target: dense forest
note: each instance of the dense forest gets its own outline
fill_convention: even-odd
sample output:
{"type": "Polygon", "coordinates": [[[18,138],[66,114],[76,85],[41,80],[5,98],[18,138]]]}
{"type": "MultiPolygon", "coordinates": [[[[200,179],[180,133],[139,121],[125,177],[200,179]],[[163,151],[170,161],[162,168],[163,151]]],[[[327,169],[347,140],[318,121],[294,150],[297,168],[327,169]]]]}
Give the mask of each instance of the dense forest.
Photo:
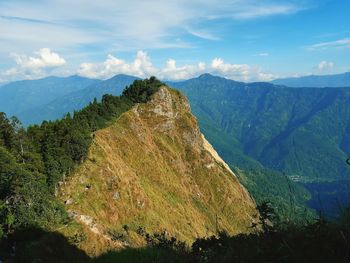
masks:
{"type": "Polygon", "coordinates": [[[35,125],[25,129],[21,125],[19,120],[15,117],[8,118],[4,113],[0,114],[0,218],[0,239],[20,229],[31,227],[39,227],[44,229],[51,230],[69,219],[62,205],[54,198],[59,185],[86,156],[96,130],[106,127],[109,121],[113,120],[132,107],[136,103],[146,102],[150,97],[163,84],[152,76],[149,80],[137,80],[123,91],[121,96],[104,95],[100,103],[95,100],[83,109],[71,115],[67,114],[63,119],[55,121],[45,121],[40,125],[35,125]]]}

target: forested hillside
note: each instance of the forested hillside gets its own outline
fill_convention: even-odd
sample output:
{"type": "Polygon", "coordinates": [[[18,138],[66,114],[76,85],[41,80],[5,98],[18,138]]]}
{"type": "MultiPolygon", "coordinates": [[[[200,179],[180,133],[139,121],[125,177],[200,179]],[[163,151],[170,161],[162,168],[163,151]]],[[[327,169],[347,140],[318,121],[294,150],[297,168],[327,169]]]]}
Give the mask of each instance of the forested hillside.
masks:
{"type": "Polygon", "coordinates": [[[59,182],[70,175],[77,165],[85,159],[92,140],[92,132],[105,127],[109,121],[113,120],[132,107],[135,103],[146,102],[153,93],[159,88],[162,83],[152,77],[150,80],[137,81],[125,90],[121,96],[117,97],[105,95],[100,103],[95,101],[72,116],[68,113],[65,118],[54,122],[46,121],[39,125],[30,126],[27,130],[22,128],[17,118],[7,118],[3,112],[0,116],[0,229],[0,237],[4,237],[21,229],[32,227],[39,227],[46,230],[52,230],[68,220],[67,214],[65,210],[55,197],[59,182]]]}
{"type": "Polygon", "coordinates": [[[198,118],[203,131],[227,162],[245,168],[251,167],[251,162],[247,156],[261,163],[266,167],[285,173],[296,181],[335,180],[346,178],[350,173],[346,166],[345,160],[350,153],[350,106],[350,89],[318,89],[314,88],[296,89],[276,86],[265,83],[256,83],[246,84],[208,75],[204,75],[199,78],[170,84],[182,90],[188,97],[194,112],[198,118]]]}

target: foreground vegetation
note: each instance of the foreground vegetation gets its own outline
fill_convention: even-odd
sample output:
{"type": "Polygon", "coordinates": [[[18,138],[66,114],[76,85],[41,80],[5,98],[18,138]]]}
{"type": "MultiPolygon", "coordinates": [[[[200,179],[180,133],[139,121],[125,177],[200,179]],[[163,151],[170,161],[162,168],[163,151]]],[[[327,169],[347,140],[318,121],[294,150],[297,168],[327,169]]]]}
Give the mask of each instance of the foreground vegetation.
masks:
{"type": "Polygon", "coordinates": [[[349,222],[342,224],[331,223],[321,219],[302,225],[284,224],[279,224],[273,227],[264,220],[272,215],[267,212],[266,217],[260,222],[263,231],[248,235],[244,234],[232,237],[222,232],[215,236],[199,239],[194,242],[190,248],[173,238],[167,238],[164,234],[148,236],[148,247],[141,249],[129,249],[107,253],[90,261],[99,263],[120,262],[200,262],[223,262],[252,263],[259,262],[263,263],[272,262],[288,263],[289,262],[333,262],[342,263],[349,262],[350,258],[349,250],[350,248],[350,227],[349,222]]]}
{"type": "Polygon", "coordinates": [[[7,249],[7,253],[0,251],[1,257],[8,258],[16,262],[53,262],[110,263],[114,262],[133,263],[141,262],[150,263],[177,262],[185,263],[220,262],[224,263],[233,262],[241,263],[270,262],[288,263],[293,262],[303,263],[312,262],[350,262],[350,220],[345,215],[340,223],[333,223],[320,219],[300,225],[291,224],[279,221],[269,203],[264,203],[258,207],[261,214],[260,221],[256,226],[252,226],[256,231],[250,234],[243,234],[236,236],[229,236],[221,231],[215,236],[197,239],[190,247],[173,237],[168,236],[166,230],[156,234],[149,234],[143,229],[139,229],[139,235],[145,239],[147,245],[142,248],[126,248],[108,252],[96,258],[91,258],[82,251],[72,245],[72,241],[57,233],[48,233],[38,229],[34,229],[18,232],[9,236],[7,243],[3,243],[1,247],[7,249]],[[16,250],[14,253],[11,241],[16,240],[16,250]]]}

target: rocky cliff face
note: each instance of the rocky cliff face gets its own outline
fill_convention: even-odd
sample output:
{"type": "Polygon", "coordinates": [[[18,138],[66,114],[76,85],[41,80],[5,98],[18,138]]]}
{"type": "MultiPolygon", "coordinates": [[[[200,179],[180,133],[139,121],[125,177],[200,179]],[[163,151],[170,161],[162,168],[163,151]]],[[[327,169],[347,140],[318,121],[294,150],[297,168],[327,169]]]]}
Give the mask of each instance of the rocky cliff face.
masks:
{"type": "Polygon", "coordinates": [[[143,240],[137,233],[137,228],[142,227],[150,233],[166,230],[169,234],[185,241],[191,242],[196,238],[215,234],[217,230],[224,230],[231,234],[249,232],[252,222],[256,220],[257,211],[254,202],[246,190],[239,182],[234,174],[202,135],[185,97],[176,91],[163,86],[153,97],[151,101],[145,104],[140,104],[124,114],[107,128],[96,132],[88,158],[62,186],[60,190],[60,198],[65,203],[72,221],[62,232],[69,237],[78,239],[79,246],[90,254],[95,255],[112,248],[126,246],[142,246],[143,240]]]}

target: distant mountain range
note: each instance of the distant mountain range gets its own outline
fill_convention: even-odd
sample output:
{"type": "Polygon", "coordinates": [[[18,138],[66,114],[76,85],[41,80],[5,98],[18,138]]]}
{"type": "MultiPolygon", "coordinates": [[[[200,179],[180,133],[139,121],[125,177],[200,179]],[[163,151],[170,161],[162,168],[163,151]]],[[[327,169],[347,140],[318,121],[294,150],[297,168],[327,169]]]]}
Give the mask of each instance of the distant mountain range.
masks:
{"type": "Polygon", "coordinates": [[[37,80],[28,80],[13,82],[0,87],[0,111],[4,112],[9,116],[17,116],[23,123],[26,126],[30,124],[39,124],[45,120],[54,120],[60,118],[68,112],[81,109],[96,98],[100,100],[104,94],[120,95],[124,88],[132,83],[137,77],[125,75],[117,75],[105,81],[90,79],[78,76],[73,76],[64,78],[58,77],[49,77],[37,80]]]}
{"type": "MultiPolygon", "coordinates": [[[[119,95],[126,86],[131,84],[137,77],[120,74],[113,77],[107,80],[103,80],[90,79],[78,76],[73,76],[64,78],[60,77],[49,77],[37,80],[28,80],[13,82],[0,86],[0,111],[4,112],[9,116],[15,115],[21,119],[24,125],[35,124],[41,123],[44,120],[53,120],[62,117],[65,113],[80,109],[86,105],[94,99],[100,100],[104,94],[119,95]]],[[[309,76],[297,78],[279,79],[270,82],[276,85],[283,85],[293,87],[350,87],[350,73],[322,76],[309,76]]],[[[256,87],[268,84],[264,83],[245,84],[241,82],[234,82],[252,87],[256,87]]],[[[179,82],[167,82],[176,87],[179,82]]],[[[214,87],[218,84],[211,81],[210,85],[214,87]]],[[[226,81],[233,83],[230,79],[226,81]]]]}
{"type": "Polygon", "coordinates": [[[294,87],[298,88],[303,87],[322,87],[320,88],[327,87],[350,87],[350,72],[334,75],[312,75],[308,76],[291,78],[277,79],[272,81],[271,83],[278,85],[284,85],[290,87],[294,87]]]}
{"type": "Polygon", "coordinates": [[[0,87],[0,111],[6,112],[8,116],[16,115],[20,115],[20,113],[30,111],[30,109],[44,105],[60,97],[70,93],[80,91],[87,87],[101,81],[75,76],[65,78],[57,77],[49,77],[37,80],[28,80],[13,82],[0,87]]]}
{"type": "Polygon", "coordinates": [[[83,90],[79,89],[66,93],[61,96],[56,96],[52,101],[48,100],[44,103],[19,112],[17,115],[24,125],[34,124],[38,124],[45,120],[54,120],[60,118],[66,113],[81,109],[95,99],[100,100],[104,94],[120,95],[125,87],[129,85],[138,78],[136,77],[120,74],[103,81],[94,81],[89,86],[85,86],[83,90]]]}

